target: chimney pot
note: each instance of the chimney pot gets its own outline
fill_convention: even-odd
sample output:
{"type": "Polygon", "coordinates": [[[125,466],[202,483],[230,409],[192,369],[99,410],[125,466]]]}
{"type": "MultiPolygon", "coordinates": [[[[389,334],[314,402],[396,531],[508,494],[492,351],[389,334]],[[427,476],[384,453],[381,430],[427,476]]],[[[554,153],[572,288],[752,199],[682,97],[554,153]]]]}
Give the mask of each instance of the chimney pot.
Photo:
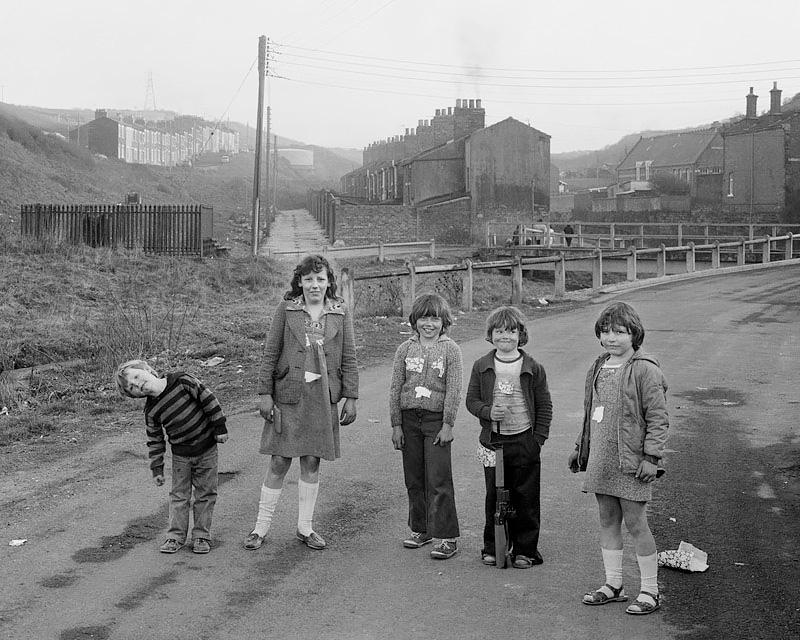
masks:
{"type": "Polygon", "coordinates": [[[758,96],[753,93],[753,87],[750,87],[750,93],[746,97],[746,111],[745,118],[750,119],[755,119],[757,116],[757,100],[758,96]]]}
{"type": "Polygon", "coordinates": [[[462,99],[456,99],[456,108],[459,109],[461,108],[462,99]]]}
{"type": "Polygon", "coordinates": [[[470,99],[469,102],[469,107],[470,109],[474,109],[474,99],[470,99]]]}
{"type": "Polygon", "coordinates": [[[777,82],[774,82],[772,90],[770,92],[770,109],[769,113],[772,115],[779,115],[781,112],[781,95],[782,91],[777,87],[777,82]]]}
{"type": "Polygon", "coordinates": [[[447,116],[452,115],[453,111],[451,110],[453,109],[452,107],[448,107],[447,110],[447,116]]]}
{"type": "Polygon", "coordinates": [[[479,109],[481,108],[481,99],[476,99],[476,108],[479,109]]]}

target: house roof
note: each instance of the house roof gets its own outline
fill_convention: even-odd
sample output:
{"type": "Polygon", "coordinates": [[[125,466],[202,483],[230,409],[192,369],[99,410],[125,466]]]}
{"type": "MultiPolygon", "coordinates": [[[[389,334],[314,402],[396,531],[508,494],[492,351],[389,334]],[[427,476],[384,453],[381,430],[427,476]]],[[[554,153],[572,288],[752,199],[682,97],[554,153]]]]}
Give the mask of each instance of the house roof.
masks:
{"type": "Polygon", "coordinates": [[[694,164],[719,134],[718,128],[710,128],[701,130],[681,132],[651,137],[642,137],[618,166],[616,170],[634,169],[637,162],[651,161],[654,166],[670,166],[690,164],[694,164]]]}
{"type": "Polygon", "coordinates": [[[600,179],[592,178],[565,178],[561,180],[567,187],[570,192],[576,192],[599,188],[605,188],[614,184],[616,184],[616,178],[604,178],[600,179]]]}
{"type": "Polygon", "coordinates": [[[743,118],[735,122],[725,126],[722,133],[723,136],[750,133],[781,127],[795,119],[800,117],[800,111],[790,110],[784,109],[780,114],[765,114],[757,118],[743,118]]]}

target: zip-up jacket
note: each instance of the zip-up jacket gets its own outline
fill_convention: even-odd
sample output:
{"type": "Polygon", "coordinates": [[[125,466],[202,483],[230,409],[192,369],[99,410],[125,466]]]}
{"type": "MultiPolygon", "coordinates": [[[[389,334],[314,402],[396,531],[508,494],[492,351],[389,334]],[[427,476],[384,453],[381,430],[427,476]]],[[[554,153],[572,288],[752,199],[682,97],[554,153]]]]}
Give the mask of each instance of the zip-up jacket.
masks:
{"type": "MultiPolygon", "coordinates": [[[[548,437],[553,413],[552,402],[543,366],[520,348],[523,358],[520,376],[520,382],[531,423],[535,440],[542,446],[548,437]]],[[[490,449],[495,448],[491,442],[492,422],[490,417],[496,376],[494,364],[496,350],[493,350],[473,363],[466,399],[466,405],[469,412],[479,418],[481,427],[479,440],[482,445],[490,449]]]]}
{"type": "MultiPolygon", "coordinates": [[[[658,466],[657,477],[665,472],[663,458],[669,424],[666,399],[667,383],[656,357],[637,350],[624,366],[621,374],[619,403],[620,409],[617,427],[617,438],[619,454],[619,467],[623,473],[636,474],[641,461],[648,458],[658,466]]],[[[591,411],[597,377],[602,366],[611,355],[605,353],[596,359],[586,375],[583,425],[581,435],[577,442],[579,469],[584,472],[589,458],[591,411]]]]}

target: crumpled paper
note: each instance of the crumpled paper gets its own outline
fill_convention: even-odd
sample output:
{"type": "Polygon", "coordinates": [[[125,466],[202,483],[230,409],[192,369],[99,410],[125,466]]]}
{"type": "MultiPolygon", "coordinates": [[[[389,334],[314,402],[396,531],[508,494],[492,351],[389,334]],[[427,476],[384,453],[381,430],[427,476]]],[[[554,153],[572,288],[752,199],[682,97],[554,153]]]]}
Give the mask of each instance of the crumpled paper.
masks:
{"type": "Polygon", "coordinates": [[[664,567],[677,569],[692,572],[705,572],[708,568],[707,560],[708,558],[707,553],[701,550],[689,543],[681,541],[678,549],[663,551],[658,553],[658,565],[664,567]]]}

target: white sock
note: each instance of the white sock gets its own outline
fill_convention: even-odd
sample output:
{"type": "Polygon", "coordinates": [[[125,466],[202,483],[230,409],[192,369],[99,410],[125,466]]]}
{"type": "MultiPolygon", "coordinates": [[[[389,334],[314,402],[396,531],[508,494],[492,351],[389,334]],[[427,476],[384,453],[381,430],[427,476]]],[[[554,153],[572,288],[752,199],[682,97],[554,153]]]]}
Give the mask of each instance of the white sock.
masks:
{"type": "Polygon", "coordinates": [[[298,484],[298,489],[299,507],[297,527],[300,534],[307,536],[312,533],[312,521],[319,489],[319,483],[308,483],[299,479],[298,484]]]}
{"type": "Polygon", "coordinates": [[[657,556],[657,552],[647,556],[637,556],[637,560],[639,565],[641,577],[641,591],[651,593],[655,595],[659,593],[657,578],[658,567],[657,556]]]}
{"type": "Polygon", "coordinates": [[[606,583],[615,589],[619,589],[623,583],[623,549],[616,550],[601,548],[606,577],[606,583]]]}
{"type": "Polygon", "coordinates": [[[281,494],[282,489],[272,489],[262,484],[256,525],[253,530],[259,536],[264,537],[270,528],[274,512],[281,494]]]}

